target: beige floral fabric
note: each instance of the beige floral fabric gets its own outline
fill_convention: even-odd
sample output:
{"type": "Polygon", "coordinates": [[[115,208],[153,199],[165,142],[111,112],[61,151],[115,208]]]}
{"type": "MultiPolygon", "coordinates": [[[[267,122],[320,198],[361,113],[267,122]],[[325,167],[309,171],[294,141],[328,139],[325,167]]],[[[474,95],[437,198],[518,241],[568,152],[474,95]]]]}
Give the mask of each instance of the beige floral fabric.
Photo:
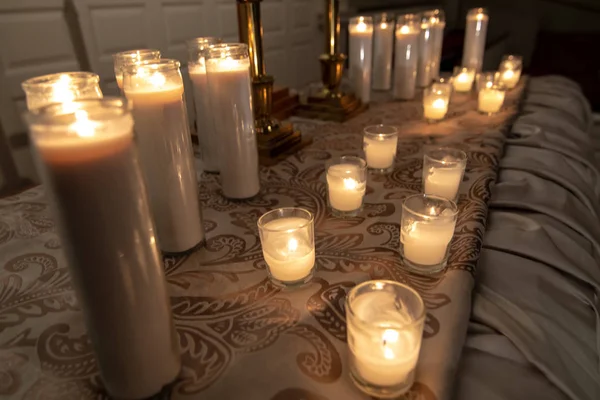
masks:
{"type": "MultiPolygon", "coordinates": [[[[381,99],[360,116],[343,124],[297,120],[298,128],[315,139],[312,145],[273,167],[261,169],[261,194],[248,201],[231,201],[222,197],[217,175],[202,174],[200,189],[207,242],[205,247],[188,256],[165,258],[165,266],[183,362],[179,379],[162,393],[164,399],[221,399],[326,400],[367,398],[353,386],[348,376],[345,322],[343,303],[346,292],[357,283],[369,279],[392,279],[410,284],[422,294],[428,309],[423,345],[417,372],[417,381],[407,398],[428,400],[448,398],[466,332],[475,271],[485,227],[488,202],[504,140],[503,129],[516,114],[524,83],[508,94],[502,113],[489,117],[476,113],[476,100],[468,95],[455,95],[446,121],[428,126],[423,120],[420,101],[392,102],[381,99]],[[459,199],[460,212],[447,270],[438,276],[425,277],[405,272],[398,254],[400,214],[403,197],[420,191],[423,147],[430,145],[453,145],[468,152],[468,164],[459,199]],[[317,272],[313,281],[299,290],[280,290],[271,284],[266,273],[256,226],[259,216],[272,208],[295,205],[314,212],[316,228],[317,272]],[[392,124],[401,128],[395,170],[387,176],[369,175],[364,211],[357,218],[335,219],[327,208],[324,164],[332,155],[361,154],[363,126],[378,123],[392,124]]],[[[39,187],[0,201],[0,396],[18,399],[108,399],[101,381],[43,188],[39,187]]]]}

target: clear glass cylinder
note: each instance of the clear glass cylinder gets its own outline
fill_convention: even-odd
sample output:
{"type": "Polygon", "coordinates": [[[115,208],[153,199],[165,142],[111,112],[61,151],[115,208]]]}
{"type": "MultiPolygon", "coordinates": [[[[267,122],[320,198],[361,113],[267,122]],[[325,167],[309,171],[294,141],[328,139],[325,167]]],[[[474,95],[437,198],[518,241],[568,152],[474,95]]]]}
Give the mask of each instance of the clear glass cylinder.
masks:
{"type": "Polygon", "coordinates": [[[372,78],[372,88],[375,90],[390,90],[392,83],[392,66],[394,47],[394,22],[393,15],[383,13],[376,16],[374,28],[374,52],[372,78]]]}
{"type": "Polygon", "coordinates": [[[400,251],[404,265],[409,269],[421,274],[431,274],[436,273],[444,269],[447,263],[450,242],[453,238],[458,209],[453,201],[442,197],[425,194],[418,194],[407,197],[404,201],[402,213],[400,251]]]}
{"type": "Polygon", "coordinates": [[[368,103],[370,99],[373,51],[373,18],[369,16],[359,16],[350,19],[349,26],[349,56],[348,60],[349,66],[349,78],[355,94],[364,103],[368,103]]]}
{"type": "Polygon", "coordinates": [[[506,87],[501,83],[497,82],[491,87],[482,88],[478,94],[478,112],[488,115],[492,115],[500,111],[504,102],[505,98],[506,87]]]}
{"type": "Polygon", "coordinates": [[[403,100],[409,100],[414,98],[416,86],[419,45],[420,25],[420,18],[415,14],[405,14],[398,17],[396,22],[395,43],[394,79],[393,88],[393,98],[403,100]]]}
{"type": "Polygon", "coordinates": [[[198,139],[199,147],[204,170],[210,172],[219,172],[219,165],[218,140],[214,125],[215,123],[210,105],[208,89],[208,84],[204,54],[206,49],[211,45],[221,43],[221,39],[214,37],[202,37],[189,40],[187,43],[188,53],[188,73],[192,84],[195,115],[195,128],[198,139]]]}
{"type": "Polygon", "coordinates": [[[499,68],[499,81],[505,85],[508,90],[513,89],[518,84],[522,72],[523,64],[522,57],[517,55],[505,55],[500,63],[499,68]]]}
{"type": "Polygon", "coordinates": [[[278,286],[295,286],[304,284],[311,281],[315,268],[314,216],[309,211],[299,208],[279,208],[263,214],[258,221],[258,225],[263,254],[269,275],[273,282],[278,286]]]}
{"type": "Polygon", "coordinates": [[[471,91],[474,83],[475,77],[476,72],[474,68],[466,67],[455,67],[453,73],[453,77],[452,81],[453,87],[456,92],[466,93],[471,91]]]}
{"type": "Polygon", "coordinates": [[[460,184],[463,178],[467,161],[467,157],[466,153],[460,150],[448,147],[442,147],[426,150],[424,154],[423,167],[423,193],[443,197],[455,201],[457,200],[460,184]]]}
{"type": "Polygon", "coordinates": [[[428,18],[432,36],[433,44],[431,55],[431,60],[430,75],[431,79],[436,79],[439,77],[442,52],[444,35],[444,31],[446,23],[444,10],[439,9],[425,11],[424,16],[428,18]]]}
{"type": "Polygon", "coordinates": [[[205,52],[209,95],[219,149],[221,184],[225,197],[236,199],[243,199],[252,197],[259,193],[260,189],[259,170],[259,163],[253,112],[252,107],[252,85],[249,54],[247,45],[226,43],[210,46],[205,52]]]}
{"type": "Polygon", "coordinates": [[[478,94],[482,88],[490,88],[499,81],[499,73],[496,71],[488,71],[484,72],[477,73],[476,78],[476,90],[478,94]]]}
{"type": "Polygon", "coordinates": [[[198,184],[196,176],[190,132],[184,95],[184,89],[178,61],[168,59],[141,62],[131,65],[124,70],[123,88],[125,95],[133,104],[133,113],[142,169],[145,177],[150,199],[151,209],[156,225],[160,249],[166,253],[181,253],[193,249],[205,241],[198,195],[198,184]]]}
{"type": "Polygon", "coordinates": [[[99,75],[88,72],[63,72],[35,77],[24,81],[21,85],[25,93],[27,106],[29,111],[55,103],[64,103],[84,99],[95,99],[103,97],[99,84],[99,75]]]}
{"type": "Polygon", "coordinates": [[[117,84],[122,94],[123,88],[123,73],[126,68],[137,63],[146,61],[157,60],[161,58],[161,54],[159,50],[151,49],[138,49],[136,50],[129,50],[113,54],[113,63],[115,76],[117,84]]]}
{"type": "Polygon", "coordinates": [[[473,8],[468,11],[466,19],[466,26],[462,65],[466,67],[473,68],[477,72],[481,71],[485,49],[485,45],[489,18],[488,11],[484,8],[473,8]]]}
{"type": "Polygon", "coordinates": [[[366,171],[367,167],[365,160],[354,156],[344,156],[331,159],[326,166],[326,176],[328,188],[328,196],[329,204],[332,210],[332,214],[337,217],[353,217],[358,215],[362,209],[364,196],[366,191],[366,187],[367,175],[366,171]]]}
{"type": "Polygon", "coordinates": [[[393,170],[395,157],[396,156],[398,139],[398,128],[388,125],[375,125],[364,128],[363,147],[368,167],[378,173],[387,173],[393,170]]]}
{"type": "Polygon", "coordinates": [[[417,75],[417,86],[422,88],[429,86],[433,78],[431,72],[433,53],[434,55],[434,39],[432,26],[428,17],[421,15],[421,19],[419,41],[419,49],[417,75]]]}
{"type": "Polygon", "coordinates": [[[418,360],[422,340],[426,310],[423,300],[415,290],[406,285],[393,281],[377,280],[364,282],[351,289],[346,297],[345,303],[350,374],[357,387],[365,393],[375,398],[386,399],[400,398],[400,396],[409,391],[415,380],[415,370],[418,360]]]}
{"type": "Polygon", "coordinates": [[[443,119],[447,113],[450,100],[451,91],[448,85],[441,87],[437,84],[433,84],[424,90],[423,95],[424,118],[430,123],[437,122],[443,119]]]}
{"type": "Polygon", "coordinates": [[[162,262],[157,246],[145,188],[139,166],[133,131],[133,120],[125,99],[106,98],[71,102],[68,107],[56,104],[35,110],[27,115],[30,137],[47,193],[55,204],[54,211],[75,291],[82,308],[88,333],[94,349],[104,384],[114,398],[148,398],[177,377],[181,367],[162,262]]]}

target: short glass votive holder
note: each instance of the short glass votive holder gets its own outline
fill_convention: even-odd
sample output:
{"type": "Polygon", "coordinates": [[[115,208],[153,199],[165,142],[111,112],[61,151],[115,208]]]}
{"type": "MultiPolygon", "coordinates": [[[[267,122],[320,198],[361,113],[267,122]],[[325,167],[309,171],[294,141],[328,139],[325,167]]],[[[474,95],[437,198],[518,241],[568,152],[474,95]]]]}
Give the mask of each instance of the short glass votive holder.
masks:
{"type": "Polygon", "coordinates": [[[367,174],[366,173],[367,165],[366,161],[361,158],[353,156],[343,156],[332,159],[328,162],[326,168],[326,175],[328,190],[328,199],[332,212],[335,217],[354,217],[358,215],[362,209],[364,196],[366,189],[367,174]]]}
{"type": "Polygon", "coordinates": [[[493,86],[484,88],[481,89],[478,94],[478,112],[488,115],[492,115],[500,111],[504,102],[505,96],[506,87],[501,83],[495,83],[493,86]]]}
{"type": "Polygon", "coordinates": [[[421,346],[426,310],[423,300],[417,292],[408,286],[394,281],[379,280],[361,283],[349,291],[345,303],[349,357],[350,375],[357,387],[365,393],[375,398],[388,399],[397,398],[408,391],[414,383],[416,367],[421,346]]]}
{"type": "Polygon", "coordinates": [[[452,84],[452,78],[451,76],[449,77],[439,77],[433,80],[431,86],[432,86],[432,90],[438,91],[447,92],[451,94],[453,89],[452,84]]]}
{"type": "Polygon", "coordinates": [[[454,90],[458,92],[466,93],[471,91],[475,77],[475,68],[463,67],[455,67],[454,69],[452,82],[454,90]]]}
{"type": "Polygon", "coordinates": [[[438,273],[445,268],[448,259],[449,245],[453,237],[458,211],[456,204],[451,200],[442,197],[425,194],[418,194],[405,198],[403,205],[401,227],[400,251],[405,267],[413,272],[426,275],[438,273]]]}
{"type": "Polygon", "coordinates": [[[395,156],[397,151],[398,131],[396,127],[385,125],[374,125],[372,126],[367,126],[364,130],[363,147],[368,168],[377,173],[387,173],[393,170],[395,156]]]}
{"type": "Polygon", "coordinates": [[[465,152],[451,147],[441,147],[425,150],[423,162],[423,191],[425,194],[438,196],[446,198],[450,200],[456,201],[458,194],[459,188],[463,178],[467,161],[467,156],[465,152]]]}
{"type": "Polygon", "coordinates": [[[475,82],[476,86],[476,90],[478,94],[483,88],[490,88],[499,81],[499,73],[496,71],[489,71],[477,73],[475,82]]]}
{"type": "Polygon", "coordinates": [[[449,104],[451,91],[448,86],[441,87],[437,84],[433,84],[425,89],[423,95],[424,116],[427,122],[434,123],[443,119],[447,113],[449,104]]]}
{"type": "Polygon", "coordinates": [[[514,55],[505,55],[502,59],[499,66],[499,70],[500,80],[509,90],[514,88],[518,84],[522,71],[522,56],[514,55]]]}
{"type": "Polygon", "coordinates": [[[266,263],[269,276],[274,283],[280,287],[298,286],[309,282],[314,274],[315,266],[314,217],[309,211],[301,208],[278,208],[262,215],[258,221],[258,225],[263,254],[266,263]]]}

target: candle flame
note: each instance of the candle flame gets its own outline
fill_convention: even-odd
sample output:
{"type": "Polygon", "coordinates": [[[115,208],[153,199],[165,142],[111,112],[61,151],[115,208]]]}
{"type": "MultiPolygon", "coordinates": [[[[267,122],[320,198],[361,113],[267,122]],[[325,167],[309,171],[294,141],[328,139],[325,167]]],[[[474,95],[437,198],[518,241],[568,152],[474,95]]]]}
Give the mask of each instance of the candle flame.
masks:
{"type": "Polygon", "coordinates": [[[446,107],[446,101],[438,98],[432,103],[432,107],[440,109],[442,109],[446,107]]]}
{"type": "Polygon", "coordinates": [[[512,79],[514,75],[514,72],[512,70],[508,70],[504,72],[503,77],[505,79],[512,79]]]}
{"type": "Polygon", "coordinates": [[[72,124],[76,134],[80,137],[91,137],[95,135],[94,128],[94,124],[89,120],[87,111],[82,110],[76,110],[74,114],[76,121],[72,124]]]}
{"type": "Polygon", "coordinates": [[[360,22],[357,24],[356,29],[359,32],[366,32],[367,28],[367,25],[364,23],[363,18],[364,17],[361,17],[360,22]]]}
{"type": "Polygon", "coordinates": [[[387,29],[387,25],[388,26],[386,22],[382,22],[380,25],[381,29],[387,29]]]}
{"type": "Polygon", "coordinates": [[[429,211],[429,214],[433,216],[437,215],[436,214],[436,210],[435,207],[432,206],[429,211]]]}
{"type": "Polygon", "coordinates": [[[400,29],[400,33],[403,34],[408,34],[410,31],[410,27],[406,25],[403,25],[400,29]]]}
{"type": "Polygon", "coordinates": [[[468,76],[466,72],[465,72],[458,74],[457,80],[460,82],[468,82],[469,77],[468,76]]]}
{"type": "Polygon", "coordinates": [[[70,88],[71,82],[71,78],[66,74],[61,74],[57,82],[53,86],[54,91],[53,94],[53,102],[60,103],[66,103],[71,102],[75,100],[75,96],[73,92],[70,88]]]}
{"type": "Polygon", "coordinates": [[[484,14],[480,13],[478,15],[477,13],[476,19],[480,21],[484,19],[484,14]]]}
{"type": "Polygon", "coordinates": [[[493,82],[489,81],[487,82],[486,83],[486,88],[491,88],[493,86],[493,82]]]}
{"type": "Polygon", "coordinates": [[[166,82],[166,77],[161,73],[157,71],[158,72],[155,72],[150,76],[149,81],[153,86],[158,87],[163,87],[166,82]]]}
{"type": "Polygon", "coordinates": [[[293,238],[291,238],[288,242],[288,244],[287,244],[289,252],[293,252],[297,251],[298,247],[298,243],[297,239],[293,238]]]}
{"type": "Polygon", "coordinates": [[[382,337],[384,353],[384,357],[387,359],[394,359],[395,355],[393,351],[387,344],[390,343],[396,343],[399,337],[399,333],[395,330],[391,329],[386,329],[383,333],[382,337]]]}
{"type": "Polygon", "coordinates": [[[344,187],[347,190],[354,190],[357,188],[358,184],[356,180],[352,178],[345,178],[343,179],[344,187]]]}

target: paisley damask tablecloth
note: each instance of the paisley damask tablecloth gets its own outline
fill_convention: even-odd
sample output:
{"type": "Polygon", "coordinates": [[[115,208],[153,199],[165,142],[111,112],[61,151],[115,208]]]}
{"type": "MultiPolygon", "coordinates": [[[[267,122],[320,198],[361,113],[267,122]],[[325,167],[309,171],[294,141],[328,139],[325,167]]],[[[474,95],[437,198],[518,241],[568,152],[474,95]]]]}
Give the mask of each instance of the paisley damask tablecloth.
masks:
{"type": "MultiPolygon", "coordinates": [[[[220,399],[327,400],[368,398],[355,389],[348,376],[343,299],[348,290],[358,282],[370,279],[392,279],[410,284],[421,292],[428,309],[423,344],[414,387],[407,398],[428,400],[448,398],[466,333],[475,271],[485,227],[490,188],[494,182],[504,140],[503,130],[517,113],[524,83],[508,94],[502,113],[488,117],[475,112],[476,101],[468,95],[455,95],[446,121],[428,126],[422,119],[421,102],[375,102],[367,112],[343,124],[296,121],[301,130],[315,140],[310,146],[273,167],[261,169],[261,194],[248,201],[229,201],[222,196],[216,175],[201,174],[200,190],[207,241],[205,248],[185,257],[169,257],[164,260],[183,363],[180,378],[160,396],[175,399],[220,399]],[[402,198],[421,190],[422,155],[425,145],[453,145],[468,152],[468,163],[458,202],[460,211],[447,270],[438,276],[422,277],[404,271],[398,252],[402,198]],[[301,206],[315,213],[317,272],[313,282],[300,289],[282,291],[271,284],[266,273],[257,230],[257,218],[266,211],[281,206],[301,206]],[[324,163],[332,156],[361,153],[363,126],[377,123],[397,125],[400,129],[396,169],[389,175],[369,175],[363,215],[348,219],[335,219],[327,209],[324,163]]],[[[42,187],[38,187],[0,201],[0,397],[20,399],[106,399],[77,301],[74,295],[62,250],[42,187]]]]}

